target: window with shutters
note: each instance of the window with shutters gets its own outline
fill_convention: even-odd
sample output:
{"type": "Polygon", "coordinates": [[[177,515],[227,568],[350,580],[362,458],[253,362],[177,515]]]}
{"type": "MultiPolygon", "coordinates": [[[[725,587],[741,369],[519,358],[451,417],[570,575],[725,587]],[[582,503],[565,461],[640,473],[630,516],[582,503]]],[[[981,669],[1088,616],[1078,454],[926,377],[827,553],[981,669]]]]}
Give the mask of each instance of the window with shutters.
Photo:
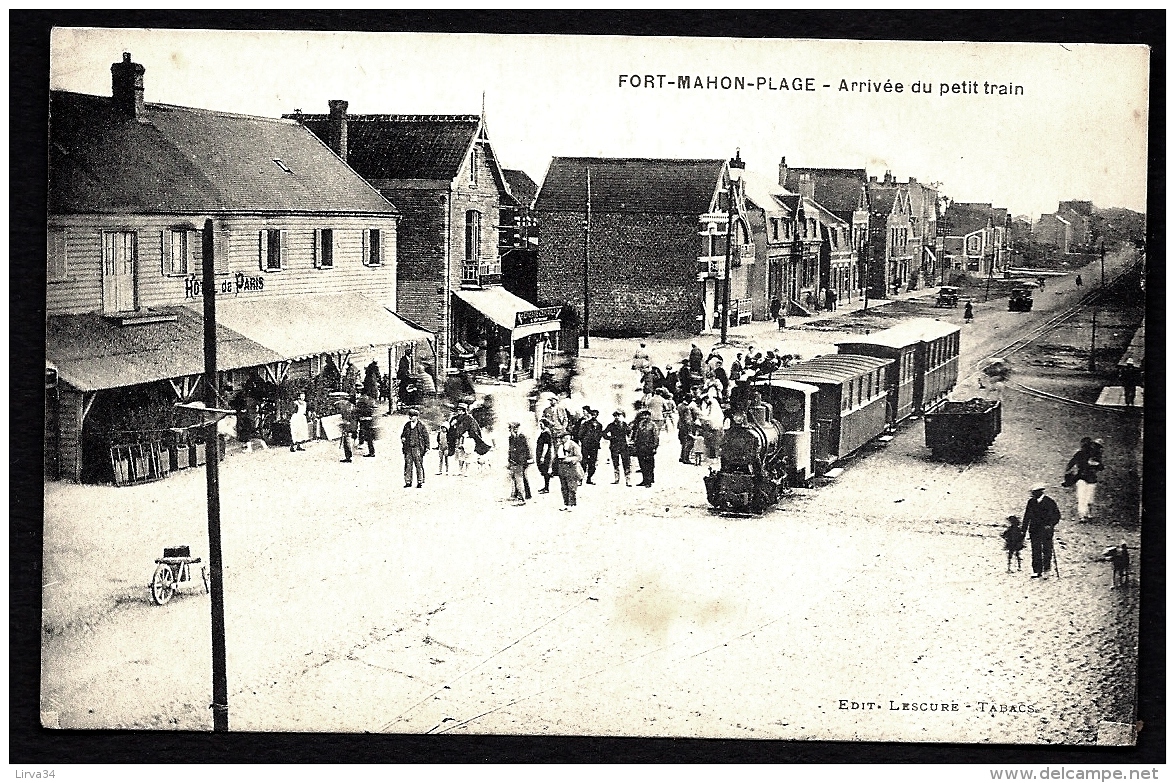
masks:
{"type": "Polygon", "coordinates": [[[334,246],[333,229],[327,228],[322,229],[316,229],[314,233],[314,259],[315,267],[321,269],[333,269],[333,252],[334,246]]]}
{"type": "Polygon", "coordinates": [[[66,281],[69,273],[66,246],[66,238],[65,231],[60,229],[49,229],[47,237],[47,282],[66,281]]]}
{"type": "Polygon", "coordinates": [[[267,229],[259,232],[259,258],[260,270],[268,272],[281,271],[285,266],[287,251],[286,231],[277,229],[267,229]]]}
{"type": "Polygon", "coordinates": [[[363,263],[368,266],[380,266],[383,262],[383,238],[381,229],[368,229],[363,231],[363,263]]]}

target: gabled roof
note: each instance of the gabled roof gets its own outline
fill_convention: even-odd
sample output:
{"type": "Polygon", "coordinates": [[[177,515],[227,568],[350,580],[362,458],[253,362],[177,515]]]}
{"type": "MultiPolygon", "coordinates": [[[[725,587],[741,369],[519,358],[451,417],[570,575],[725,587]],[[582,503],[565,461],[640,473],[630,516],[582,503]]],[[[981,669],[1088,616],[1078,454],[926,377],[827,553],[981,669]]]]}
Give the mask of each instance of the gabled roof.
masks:
{"type": "Polygon", "coordinates": [[[524,207],[529,207],[533,205],[539,186],[522,170],[503,169],[503,175],[511,193],[520,203],[524,207]]]}
{"type": "Polygon", "coordinates": [[[976,203],[966,203],[954,202],[944,213],[942,219],[946,235],[962,236],[987,227],[992,217],[993,212],[990,204],[976,203]]]}
{"type": "Polygon", "coordinates": [[[744,194],[750,208],[758,208],[770,213],[781,212],[793,217],[797,212],[800,195],[791,192],[767,178],[748,172],[743,175],[744,194]]]}
{"type": "Polygon", "coordinates": [[[289,121],[161,104],[147,103],[137,120],[117,112],[110,97],[53,90],[50,100],[50,164],[49,209],[51,213],[196,213],[219,212],[396,213],[396,209],[307,130],[289,121]]]}
{"type": "Polygon", "coordinates": [[[699,215],[708,212],[716,192],[722,185],[727,161],[720,159],[675,159],[555,157],[552,161],[534,204],[537,211],[583,211],[586,203],[586,171],[591,170],[592,211],[606,212],[699,215]]]}
{"type": "Polygon", "coordinates": [[[823,224],[837,224],[848,225],[848,222],[844,220],[832,212],[816,201],[805,197],[803,200],[804,210],[810,210],[819,216],[819,221],[823,224]]]}
{"type": "MultiPolygon", "coordinates": [[[[390,179],[422,179],[451,180],[456,177],[481,127],[481,118],[477,115],[438,115],[348,114],[347,119],[347,163],[367,180],[390,179]]],[[[302,123],[318,137],[324,140],[330,138],[330,116],[323,114],[289,114],[284,116],[302,123]]]]}
{"type": "Polygon", "coordinates": [[[856,211],[860,199],[861,187],[867,180],[866,169],[796,168],[788,168],[785,185],[790,191],[799,192],[800,174],[811,175],[814,187],[813,195],[816,201],[830,211],[842,214],[856,211]]]}

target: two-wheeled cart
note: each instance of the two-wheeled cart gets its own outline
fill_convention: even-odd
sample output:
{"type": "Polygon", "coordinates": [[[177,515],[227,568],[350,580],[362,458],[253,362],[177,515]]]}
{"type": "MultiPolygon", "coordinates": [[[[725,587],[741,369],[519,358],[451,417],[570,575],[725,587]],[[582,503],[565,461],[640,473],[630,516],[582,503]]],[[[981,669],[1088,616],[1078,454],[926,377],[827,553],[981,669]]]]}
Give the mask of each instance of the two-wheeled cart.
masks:
{"type": "MultiPolygon", "coordinates": [[[[160,606],[167,604],[180,586],[189,585],[194,581],[191,577],[191,566],[201,564],[201,557],[191,557],[189,546],[164,548],[163,557],[155,559],[156,567],[149,587],[153,601],[160,606]]],[[[200,573],[205,593],[209,592],[209,583],[206,566],[200,565],[200,573]]]]}

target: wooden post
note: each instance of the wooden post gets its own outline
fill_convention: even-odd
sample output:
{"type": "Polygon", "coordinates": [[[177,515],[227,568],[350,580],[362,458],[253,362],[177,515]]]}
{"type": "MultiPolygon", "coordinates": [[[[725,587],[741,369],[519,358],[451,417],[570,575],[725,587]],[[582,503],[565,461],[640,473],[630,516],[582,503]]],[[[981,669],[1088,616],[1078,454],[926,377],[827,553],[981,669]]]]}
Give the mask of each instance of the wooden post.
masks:
{"type": "MultiPolygon", "coordinates": [[[[228,704],[222,556],[221,545],[219,479],[219,439],[216,419],[204,427],[206,458],[207,506],[209,540],[209,566],[211,613],[213,695],[212,706],[215,732],[228,732],[228,704]]],[[[217,395],[217,359],[215,299],[216,291],[214,252],[213,221],[208,218],[203,227],[203,307],[204,316],[205,404],[210,408],[219,406],[217,395]]]]}

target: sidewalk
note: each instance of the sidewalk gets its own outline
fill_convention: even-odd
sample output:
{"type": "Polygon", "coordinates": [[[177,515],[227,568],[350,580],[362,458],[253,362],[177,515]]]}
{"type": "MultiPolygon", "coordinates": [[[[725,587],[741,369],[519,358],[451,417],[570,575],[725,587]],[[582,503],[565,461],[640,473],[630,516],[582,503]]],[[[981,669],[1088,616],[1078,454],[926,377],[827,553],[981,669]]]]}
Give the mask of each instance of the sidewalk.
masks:
{"type": "MultiPolygon", "coordinates": [[[[731,342],[750,342],[761,341],[784,330],[801,329],[812,323],[837,318],[856,313],[863,313],[864,298],[858,298],[854,301],[839,303],[836,310],[820,310],[809,316],[787,316],[785,329],[779,329],[775,321],[752,321],[751,323],[729,328],[728,333],[731,342]]],[[[910,291],[904,291],[884,299],[869,298],[869,312],[882,308],[891,303],[926,297],[937,297],[938,285],[910,291]]],[[[701,335],[702,340],[712,336],[717,343],[719,332],[708,335],[701,335]]]]}

